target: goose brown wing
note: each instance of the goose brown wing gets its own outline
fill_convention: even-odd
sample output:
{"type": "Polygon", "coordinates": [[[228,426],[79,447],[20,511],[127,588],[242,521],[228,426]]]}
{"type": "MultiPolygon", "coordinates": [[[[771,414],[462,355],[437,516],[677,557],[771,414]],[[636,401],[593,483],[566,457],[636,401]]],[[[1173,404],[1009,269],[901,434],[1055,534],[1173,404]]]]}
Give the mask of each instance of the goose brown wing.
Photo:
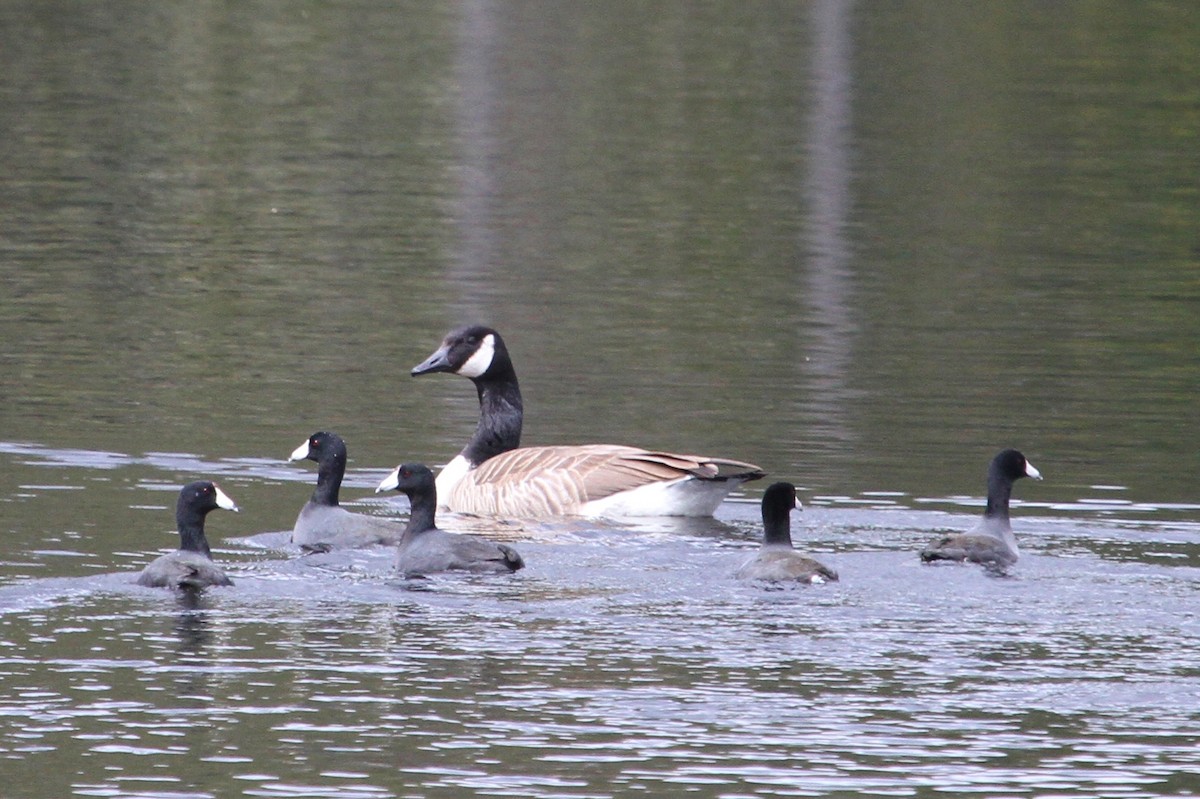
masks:
{"type": "Polygon", "coordinates": [[[489,514],[519,514],[556,515],[577,512],[583,504],[653,483],[695,477],[708,480],[753,479],[764,474],[758,467],[741,462],[651,451],[621,445],[586,445],[519,448],[497,455],[470,472],[455,488],[451,506],[470,512],[489,514]]]}
{"type": "Polygon", "coordinates": [[[657,460],[665,464],[672,464],[694,476],[703,479],[723,481],[729,480],[746,481],[759,479],[765,476],[766,472],[756,465],[735,460],[669,453],[643,451],[643,455],[657,460]]]}

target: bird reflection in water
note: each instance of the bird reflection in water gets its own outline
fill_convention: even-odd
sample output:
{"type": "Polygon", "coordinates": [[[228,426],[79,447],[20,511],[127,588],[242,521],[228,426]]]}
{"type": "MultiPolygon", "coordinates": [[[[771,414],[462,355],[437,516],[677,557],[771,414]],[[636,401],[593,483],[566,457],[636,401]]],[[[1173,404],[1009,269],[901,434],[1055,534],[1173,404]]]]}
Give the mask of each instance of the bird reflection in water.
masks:
{"type": "Polygon", "coordinates": [[[175,626],[175,631],[179,639],[177,650],[179,654],[199,656],[204,655],[210,634],[202,591],[194,589],[182,589],[176,592],[177,608],[179,612],[175,626]]]}

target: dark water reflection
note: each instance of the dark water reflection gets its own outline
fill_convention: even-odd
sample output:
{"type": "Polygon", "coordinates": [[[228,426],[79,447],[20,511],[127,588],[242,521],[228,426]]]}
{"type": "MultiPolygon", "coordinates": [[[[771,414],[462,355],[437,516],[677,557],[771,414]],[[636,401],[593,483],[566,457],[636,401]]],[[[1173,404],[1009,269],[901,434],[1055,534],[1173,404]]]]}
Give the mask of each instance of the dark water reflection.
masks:
{"type": "Polygon", "coordinates": [[[497,3],[300,5],[261,1],[238,5],[101,6],[13,2],[0,6],[0,258],[0,781],[24,796],[326,796],[895,795],[1145,796],[1195,793],[1200,540],[1196,245],[1200,18],[1187,5],[887,4],[704,5],[497,3]],[[396,580],[382,550],[304,558],[282,543],[314,475],[282,460],[312,430],[337,429],[351,448],[344,502],[363,513],[404,514],[405,502],[370,493],[384,471],[402,460],[446,461],[473,429],[477,402],[465,381],[406,377],[448,327],[473,318],[504,331],[526,391],[528,442],[618,441],[741,457],[803,487],[803,544],[842,573],[842,583],[806,591],[762,591],[727,579],[755,544],[760,485],[725,505],[716,521],[541,525],[448,521],[516,541],[530,568],[510,579],[396,580]],[[1016,526],[1026,555],[1010,578],[919,566],[913,553],[938,531],[965,527],[979,511],[987,458],[1009,444],[1023,449],[1048,479],[1017,488],[1016,526]],[[129,583],[134,570],[175,543],[170,512],[180,483],[201,476],[218,479],[244,510],[209,520],[209,537],[238,584],[182,603],[129,583]]]}

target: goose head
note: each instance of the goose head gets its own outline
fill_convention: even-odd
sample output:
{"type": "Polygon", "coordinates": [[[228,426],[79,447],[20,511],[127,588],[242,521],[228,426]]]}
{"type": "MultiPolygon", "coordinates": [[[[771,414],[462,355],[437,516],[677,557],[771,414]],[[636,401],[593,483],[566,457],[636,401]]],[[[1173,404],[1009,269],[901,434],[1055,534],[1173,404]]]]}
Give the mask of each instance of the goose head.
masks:
{"type": "Polygon", "coordinates": [[[426,359],[411,370],[413,376],[442,372],[457,374],[472,379],[498,376],[512,372],[512,365],[505,345],[499,334],[494,329],[481,325],[469,325],[452,331],[446,335],[438,349],[426,359]]]}

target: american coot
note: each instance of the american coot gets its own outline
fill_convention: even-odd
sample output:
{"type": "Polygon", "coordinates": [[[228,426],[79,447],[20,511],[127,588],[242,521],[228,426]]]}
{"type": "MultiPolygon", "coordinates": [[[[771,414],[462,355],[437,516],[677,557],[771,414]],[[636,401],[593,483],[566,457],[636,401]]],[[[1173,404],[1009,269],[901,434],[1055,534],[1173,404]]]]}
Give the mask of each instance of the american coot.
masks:
{"type": "Polygon", "coordinates": [[[972,562],[1000,569],[1015,563],[1019,556],[1019,549],[1009,521],[1009,503],[1014,481],[1023,477],[1042,479],[1040,472],[1030,464],[1022,453],[1014,449],[1006,449],[997,454],[991,462],[988,473],[988,494],[986,510],[980,522],[969,532],[944,536],[932,543],[920,553],[921,561],[928,563],[941,561],[972,562]]]}
{"type": "Polygon", "coordinates": [[[300,511],[292,532],[292,541],[307,549],[323,551],[333,549],[360,547],[375,544],[393,544],[399,541],[404,528],[399,521],[350,512],[338,505],[338,497],[347,462],[347,451],[344,441],[335,433],[320,431],[313,434],[292,453],[289,460],[294,461],[306,459],[318,462],[317,486],[309,500],[300,511]]]}
{"type": "Polygon", "coordinates": [[[770,486],[764,494],[762,501],[762,515],[765,534],[762,546],[757,554],[738,569],[734,576],[740,579],[780,582],[789,581],[820,583],[839,580],[837,573],[794,549],[790,534],[790,511],[801,507],[797,498],[794,484],[779,482],[770,486]]]}
{"type": "Polygon", "coordinates": [[[523,417],[523,405],[517,377],[504,342],[495,330],[482,326],[470,326],[451,331],[433,354],[411,371],[414,376],[442,371],[462,375],[476,383],[482,413],[474,436],[461,453],[442,469],[436,481],[442,505],[452,510],[482,515],[539,518],[567,515],[596,516],[711,516],[724,497],[740,483],[765,476],[762,469],[752,464],[717,458],[652,451],[620,445],[553,446],[519,448],[523,417]]]}
{"type": "Polygon", "coordinates": [[[380,483],[376,491],[399,490],[409,497],[411,508],[409,521],[398,547],[396,565],[398,570],[409,576],[424,575],[452,570],[479,572],[513,572],[525,566],[521,557],[512,547],[473,536],[451,533],[437,528],[435,522],[437,500],[435,480],[431,470],[423,464],[401,464],[380,483]]]}
{"type": "Polygon", "coordinates": [[[239,507],[215,483],[207,481],[195,481],[183,487],[178,498],[176,510],[176,522],[181,541],[179,550],[159,557],[147,565],[138,577],[137,583],[142,586],[196,589],[212,586],[228,586],[234,584],[220,567],[212,561],[210,549],[204,533],[205,517],[209,511],[219,508],[237,512],[239,507]]]}

